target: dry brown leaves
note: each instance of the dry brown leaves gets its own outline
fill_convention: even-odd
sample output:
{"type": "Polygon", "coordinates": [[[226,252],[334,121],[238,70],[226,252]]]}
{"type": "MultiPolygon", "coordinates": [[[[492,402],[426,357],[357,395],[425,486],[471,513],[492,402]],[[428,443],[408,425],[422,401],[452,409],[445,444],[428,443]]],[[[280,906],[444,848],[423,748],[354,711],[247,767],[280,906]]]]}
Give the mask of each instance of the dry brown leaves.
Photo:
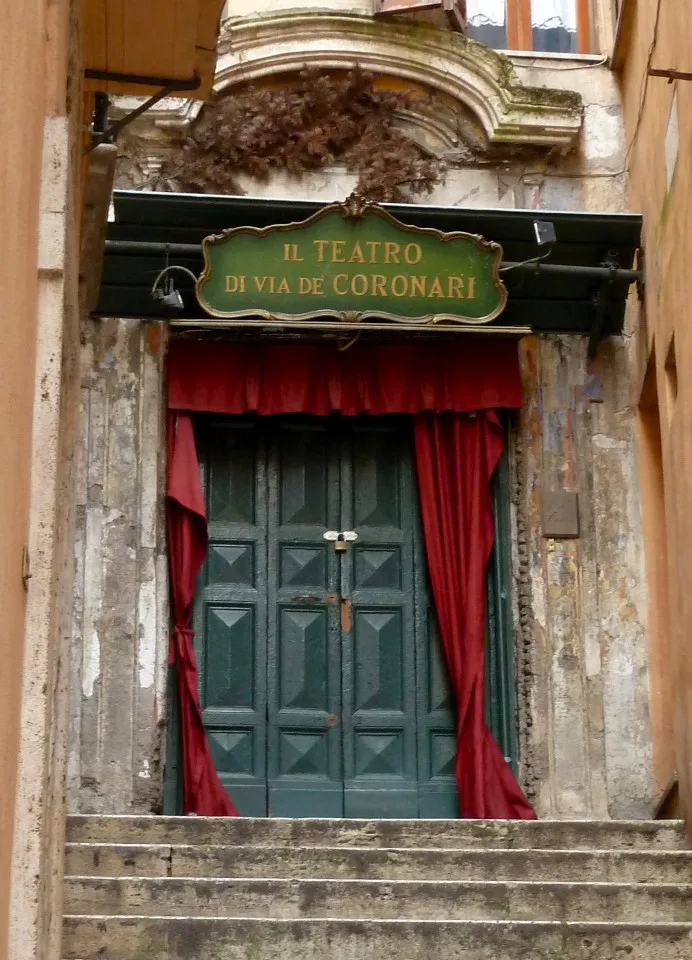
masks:
{"type": "Polygon", "coordinates": [[[273,169],[285,169],[294,176],[340,164],[359,176],[357,191],[366,201],[403,201],[429,192],[442,176],[443,165],[397,127],[397,114],[411,106],[406,94],[375,89],[370,75],[357,69],[336,76],[305,69],[295,82],[281,89],[250,89],[241,93],[229,93],[206,105],[187,137],[162,170],[162,178],[170,189],[197,192],[240,193],[237,177],[240,172],[265,180],[273,169]]]}

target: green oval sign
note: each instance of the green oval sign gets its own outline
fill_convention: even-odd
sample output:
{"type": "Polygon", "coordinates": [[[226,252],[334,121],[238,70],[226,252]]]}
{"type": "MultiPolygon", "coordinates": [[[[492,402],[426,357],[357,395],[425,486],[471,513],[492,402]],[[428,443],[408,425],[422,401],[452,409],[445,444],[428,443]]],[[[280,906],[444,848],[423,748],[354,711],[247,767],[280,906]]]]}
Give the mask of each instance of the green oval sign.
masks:
{"type": "Polygon", "coordinates": [[[498,274],[503,252],[499,244],[465,232],[448,233],[404,225],[379,206],[369,205],[354,213],[348,205],[330,205],[305,221],[262,228],[242,227],[203,239],[205,267],[197,283],[197,299],[204,310],[214,317],[304,320],[327,317],[358,321],[378,318],[412,324],[462,323],[476,325],[489,323],[503,311],[508,293],[498,274]]]}

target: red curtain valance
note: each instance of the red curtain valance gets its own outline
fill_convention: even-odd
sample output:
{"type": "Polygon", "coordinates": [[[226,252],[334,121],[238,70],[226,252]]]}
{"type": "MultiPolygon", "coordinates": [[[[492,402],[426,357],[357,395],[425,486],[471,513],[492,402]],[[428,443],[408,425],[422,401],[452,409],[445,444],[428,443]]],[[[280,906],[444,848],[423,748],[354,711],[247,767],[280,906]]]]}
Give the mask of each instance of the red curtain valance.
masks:
{"type": "Polygon", "coordinates": [[[222,344],[182,340],[171,342],[168,365],[169,408],[181,411],[238,414],[253,412],[263,415],[302,413],[320,416],[339,411],[342,415],[435,412],[462,412],[522,406],[517,344],[509,340],[476,340],[467,335],[462,343],[373,345],[358,343],[346,350],[338,350],[334,344],[258,345],[222,344]]]}

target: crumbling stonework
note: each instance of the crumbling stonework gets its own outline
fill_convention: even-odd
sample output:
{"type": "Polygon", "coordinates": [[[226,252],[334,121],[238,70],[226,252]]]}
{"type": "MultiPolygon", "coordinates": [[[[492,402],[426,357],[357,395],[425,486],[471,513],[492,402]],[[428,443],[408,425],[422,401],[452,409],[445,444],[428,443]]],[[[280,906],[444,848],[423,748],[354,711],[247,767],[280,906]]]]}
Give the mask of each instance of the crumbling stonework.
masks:
{"type": "Polygon", "coordinates": [[[82,432],[77,465],[78,505],[68,780],[69,805],[72,810],[115,813],[155,811],[161,803],[161,740],[165,714],[165,686],[168,636],[167,573],[163,492],[165,463],[164,446],[162,363],[165,331],[162,324],[132,320],[90,320],[85,325],[82,352],[82,432]]]}
{"type": "Polygon", "coordinates": [[[653,795],[645,624],[646,594],[643,578],[634,413],[628,400],[626,346],[621,342],[607,341],[593,366],[587,362],[585,337],[529,337],[523,344],[524,405],[520,418],[515,465],[516,548],[515,569],[518,615],[517,669],[519,701],[519,735],[524,782],[541,815],[569,817],[643,817],[650,815],[653,795]],[[580,510],[579,540],[545,540],[541,530],[541,501],[543,490],[577,490],[580,510]]]}

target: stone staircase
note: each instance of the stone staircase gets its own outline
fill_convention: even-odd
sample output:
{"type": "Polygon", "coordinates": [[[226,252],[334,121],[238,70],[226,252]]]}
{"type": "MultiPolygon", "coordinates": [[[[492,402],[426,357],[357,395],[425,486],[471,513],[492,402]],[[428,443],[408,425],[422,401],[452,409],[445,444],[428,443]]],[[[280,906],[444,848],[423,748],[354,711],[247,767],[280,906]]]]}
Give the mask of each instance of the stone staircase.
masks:
{"type": "Polygon", "coordinates": [[[65,913],[62,955],[66,960],[354,960],[684,960],[692,958],[692,853],[686,845],[681,822],[577,822],[273,820],[87,816],[69,818],[66,858],[65,913]]]}

